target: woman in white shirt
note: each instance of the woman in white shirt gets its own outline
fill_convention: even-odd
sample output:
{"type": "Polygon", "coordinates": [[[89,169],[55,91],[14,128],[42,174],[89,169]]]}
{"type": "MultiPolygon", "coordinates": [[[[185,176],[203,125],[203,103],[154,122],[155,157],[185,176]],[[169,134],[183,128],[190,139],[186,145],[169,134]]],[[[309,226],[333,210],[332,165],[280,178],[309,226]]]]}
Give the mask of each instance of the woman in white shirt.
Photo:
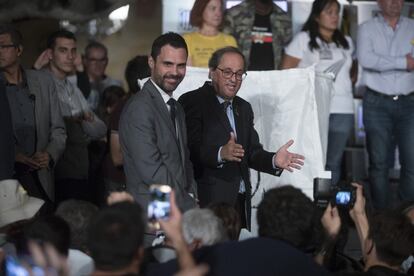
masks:
{"type": "Polygon", "coordinates": [[[342,156],[346,145],[347,139],[352,129],[354,117],[351,72],[351,68],[353,63],[352,56],[354,49],[352,41],[348,36],[344,36],[338,29],[340,5],[336,0],[315,0],[313,3],[311,13],[303,27],[301,32],[297,34],[286,48],[281,67],[282,69],[295,68],[297,67],[302,68],[316,64],[316,70],[320,72],[331,72],[335,75],[333,96],[331,99],[328,142],[327,158],[326,169],[332,171],[332,184],[336,184],[340,179],[342,156]]]}

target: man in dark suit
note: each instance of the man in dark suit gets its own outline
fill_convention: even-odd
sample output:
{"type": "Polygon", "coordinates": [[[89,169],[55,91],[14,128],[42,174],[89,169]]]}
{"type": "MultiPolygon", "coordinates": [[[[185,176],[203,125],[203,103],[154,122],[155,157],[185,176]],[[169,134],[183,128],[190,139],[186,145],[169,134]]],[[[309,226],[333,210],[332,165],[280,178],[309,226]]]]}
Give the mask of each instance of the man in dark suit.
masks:
{"type": "Polygon", "coordinates": [[[13,127],[15,154],[15,176],[28,191],[29,195],[48,200],[54,200],[54,187],[53,172],[54,166],[65,149],[66,133],[58,102],[57,93],[53,80],[44,72],[23,69],[20,64],[20,57],[23,51],[21,34],[12,26],[0,25],[0,69],[6,81],[6,93],[10,107],[13,127]]]}
{"type": "Polygon", "coordinates": [[[246,66],[243,54],[235,47],[227,47],[218,50],[213,54],[209,62],[209,75],[212,81],[205,83],[203,87],[187,93],[180,97],[179,101],[185,109],[188,134],[190,156],[195,168],[195,173],[198,186],[198,194],[201,206],[216,202],[226,202],[236,207],[241,215],[242,223],[248,227],[250,226],[250,205],[251,186],[249,178],[249,168],[279,176],[284,168],[289,171],[300,168],[303,164],[303,156],[288,152],[288,147],[293,143],[292,139],[275,153],[265,151],[259,141],[259,137],[253,126],[253,112],[250,104],[236,95],[246,74],[246,66]]]}
{"type": "Polygon", "coordinates": [[[187,146],[187,135],[184,112],[181,106],[172,97],[173,92],[185,76],[188,52],[186,44],[182,37],[174,33],[167,33],[159,37],[153,42],[151,54],[148,61],[151,71],[151,76],[139,93],[133,95],[125,107],[120,120],[119,134],[124,160],[124,168],[127,180],[127,189],[144,208],[148,205],[149,197],[149,185],[154,184],[166,184],[172,187],[175,191],[177,202],[181,210],[186,210],[195,206],[196,186],[187,146]]]}

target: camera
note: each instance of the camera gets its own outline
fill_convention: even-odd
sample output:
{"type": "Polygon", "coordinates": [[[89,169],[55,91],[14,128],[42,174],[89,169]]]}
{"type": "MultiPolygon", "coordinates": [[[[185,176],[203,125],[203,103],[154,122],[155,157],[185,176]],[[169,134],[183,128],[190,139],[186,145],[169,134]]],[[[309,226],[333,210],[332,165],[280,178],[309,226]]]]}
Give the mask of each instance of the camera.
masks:
{"type": "Polygon", "coordinates": [[[326,208],[329,203],[333,206],[337,206],[338,208],[351,209],[353,208],[356,198],[356,188],[349,184],[343,185],[331,185],[331,179],[325,178],[315,178],[313,188],[314,201],[318,207],[326,208]]]}

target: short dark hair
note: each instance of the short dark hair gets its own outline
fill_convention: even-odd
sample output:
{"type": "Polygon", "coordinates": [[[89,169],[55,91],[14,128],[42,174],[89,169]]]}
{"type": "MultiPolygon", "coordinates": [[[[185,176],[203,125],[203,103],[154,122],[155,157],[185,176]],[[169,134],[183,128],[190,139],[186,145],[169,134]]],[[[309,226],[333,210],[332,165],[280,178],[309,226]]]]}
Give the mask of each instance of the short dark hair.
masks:
{"type": "Polygon", "coordinates": [[[64,29],[59,29],[61,30],[56,31],[49,35],[48,39],[47,40],[47,48],[52,49],[55,47],[56,41],[59,38],[64,38],[74,40],[75,42],[77,41],[75,36],[74,33],[64,29]]]}
{"type": "Polygon", "coordinates": [[[231,240],[238,240],[239,238],[241,227],[241,221],[239,213],[236,210],[233,206],[227,203],[221,202],[217,203],[215,203],[208,206],[208,208],[212,210],[216,216],[220,218],[222,221],[227,233],[228,238],[231,240]]]}
{"type": "Polygon", "coordinates": [[[266,192],[258,207],[257,214],[257,218],[259,230],[259,236],[286,241],[295,247],[301,250],[307,250],[314,240],[315,222],[316,210],[312,201],[299,189],[289,185],[272,189],[266,192]]]}
{"type": "Polygon", "coordinates": [[[70,228],[68,224],[61,218],[55,215],[51,215],[46,217],[41,217],[35,220],[25,229],[24,233],[27,240],[36,240],[49,243],[61,254],[64,256],[68,256],[70,245],[70,228]]]}
{"type": "Polygon", "coordinates": [[[5,24],[1,24],[0,27],[0,35],[9,34],[12,42],[16,47],[23,46],[23,39],[22,35],[13,25],[5,24]]]}
{"type": "Polygon", "coordinates": [[[112,85],[104,89],[103,94],[102,100],[104,108],[105,107],[112,107],[116,105],[120,99],[124,97],[126,94],[123,88],[119,86],[115,85],[112,85]]]}
{"type": "Polygon", "coordinates": [[[125,78],[127,82],[129,90],[130,93],[134,93],[139,92],[140,88],[137,82],[137,79],[142,79],[150,76],[151,72],[150,68],[148,64],[148,56],[142,56],[138,55],[128,61],[125,71],[125,78]]]}
{"type": "Polygon", "coordinates": [[[155,39],[152,45],[151,54],[151,56],[154,60],[155,61],[161,51],[161,48],[167,45],[169,45],[176,49],[183,48],[186,50],[186,51],[188,55],[188,48],[186,43],[183,37],[180,35],[176,33],[172,32],[168,32],[168,33],[163,34],[155,39]]]}
{"type": "Polygon", "coordinates": [[[384,211],[373,216],[370,220],[368,238],[372,240],[375,245],[377,257],[381,261],[393,266],[398,266],[414,252],[414,227],[406,216],[400,212],[394,210],[392,211],[384,211]]]}
{"type": "MultiPolygon", "coordinates": [[[[319,24],[317,19],[325,8],[330,5],[336,4],[340,10],[340,3],[336,0],[314,0],[312,7],[311,12],[307,20],[303,26],[302,31],[309,32],[310,40],[308,44],[311,51],[315,50],[320,48],[316,38],[318,38],[328,43],[324,37],[320,34],[319,29],[319,24]]],[[[341,47],[345,49],[349,49],[349,44],[345,37],[340,30],[336,29],[333,34],[332,40],[336,45],[337,47],[341,47]]]]}
{"type": "Polygon", "coordinates": [[[93,204],[89,202],[81,200],[70,199],[60,203],[55,213],[58,216],[64,219],[68,224],[70,228],[71,232],[71,248],[77,249],[83,251],[87,249],[86,240],[87,229],[91,220],[93,216],[97,214],[98,208],[93,204]]]}
{"type": "Polygon", "coordinates": [[[137,203],[121,202],[102,209],[93,220],[90,225],[88,233],[88,247],[97,269],[105,271],[112,271],[124,268],[131,264],[138,251],[143,245],[143,238],[145,228],[142,213],[142,209],[137,203]]]}
{"type": "MultiPolygon", "coordinates": [[[[195,27],[202,27],[203,23],[203,14],[206,7],[211,0],[197,0],[195,1],[190,13],[190,24],[195,27]]],[[[223,0],[221,0],[222,8],[224,7],[223,2],[223,0]]]]}
{"type": "Polygon", "coordinates": [[[105,52],[105,56],[107,59],[108,55],[108,51],[107,47],[103,44],[97,41],[90,41],[86,47],[85,48],[85,52],[84,54],[87,59],[89,57],[89,53],[91,49],[101,49],[105,52]]]}
{"type": "Polygon", "coordinates": [[[244,65],[244,71],[246,71],[246,63],[245,58],[243,54],[238,48],[231,46],[226,46],[228,47],[221,48],[215,51],[210,58],[208,64],[209,68],[215,70],[218,66],[220,63],[223,56],[228,53],[233,53],[238,54],[242,57],[244,65]]]}

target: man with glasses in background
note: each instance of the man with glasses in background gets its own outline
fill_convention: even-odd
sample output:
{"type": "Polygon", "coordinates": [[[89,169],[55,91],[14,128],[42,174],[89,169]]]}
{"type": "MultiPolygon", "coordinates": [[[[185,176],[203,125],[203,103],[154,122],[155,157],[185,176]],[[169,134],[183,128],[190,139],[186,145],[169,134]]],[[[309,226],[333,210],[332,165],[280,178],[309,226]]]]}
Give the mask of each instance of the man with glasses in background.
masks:
{"type": "Polygon", "coordinates": [[[279,176],[284,169],[290,171],[301,168],[304,159],[301,155],[289,152],[288,148],[293,144],[293,139],[281,147],[276,153],[265,151],[259,141],[259,137],[254,127],[254,116],[251,104],[236,95],[246,74],[246,65],[244,57],[238,48],[226,47],[216,51],[212,56],[209,62],[209,77],[212,82],[206,82],[201,88],[187,93],[180,97],[179,101],[185,110],[188,135],[188,144],[190,151],[190,158],[194,166],[195,177],[198,185],[198,196],[201,207],[218,202],[227,202],[236,208],[241,216],[242,226],[250,228],[251,200],[251,185],[249,177],[249,168],[279,176]]]}

